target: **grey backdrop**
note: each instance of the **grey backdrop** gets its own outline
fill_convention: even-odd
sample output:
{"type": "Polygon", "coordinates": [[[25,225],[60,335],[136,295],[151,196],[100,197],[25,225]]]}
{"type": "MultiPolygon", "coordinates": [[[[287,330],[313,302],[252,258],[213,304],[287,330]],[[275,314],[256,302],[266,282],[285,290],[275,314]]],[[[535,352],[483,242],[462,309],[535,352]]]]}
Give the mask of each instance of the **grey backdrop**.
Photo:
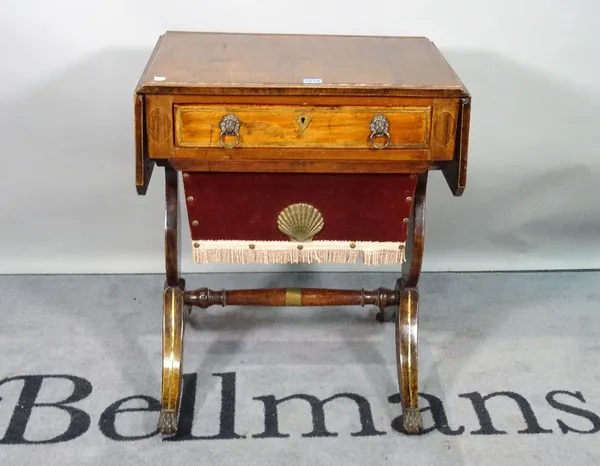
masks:
{"type": "MultiPolygon", "coordinates": [[[[156,170],[147,197],[138,197],[134,190],[132,92],[157,38],[164,30],[193,30],[408,35],[427,35],[437,44],[473,95],[468,187],[463,198],[453,198],[440,174],[431,175],[428,201],[425,270],[491,270],[599,268],[600,260],[598,187],[600,180],[600,160],[597,144],[600,124],[600,41],[596,32],[600,8],[597,2],[580,0],[549,7],[548,2],[508,0],[497,5],[474,0],[413,2],[379,1],[377,10],[355,0],[344,2],[344,9],[334,0],[320,0],[317,15],[312,5],[271,0],[259,2],[214,2],[170,1],[168,8],[159,0],[111,0],[95,4],[70,0],[39,2],[26,0],[0,3],[0,137],[3,163],[0,173],[0,273],[72,273],[161,272],[163,268],[163,179],[156,170]]],[[[237,270],[230,266],[201,267],[192,264],[189,241],[185,241],[184,271],[237,270]]],[[[290,270],[290,267],[241,267],[241,270],[290,270]]],[[[321,266],[315,270],[340,270],[340,266],[321,266]]],[[[362,270],[362,266],[348,266],[341,269],[362,270]]]]}

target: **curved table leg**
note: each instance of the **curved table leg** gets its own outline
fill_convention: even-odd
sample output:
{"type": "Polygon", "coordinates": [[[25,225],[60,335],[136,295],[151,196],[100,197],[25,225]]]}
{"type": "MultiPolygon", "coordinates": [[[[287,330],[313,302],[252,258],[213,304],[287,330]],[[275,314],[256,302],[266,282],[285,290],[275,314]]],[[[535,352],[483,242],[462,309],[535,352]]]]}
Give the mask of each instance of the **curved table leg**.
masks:
{"type": "MultiPolygon", "coordinates": [[[[417,183],[412,211],[410,216],[410,220],[406,244],[406,255],[407,259],[403,267],[402,279],[405,286],[416,288],[420,277],[424,248],[425,211],[428,172],[419,175],[417,183]]],[[[376,320],[382,323],[387,322],[393,322],[396,312],[385,311],[381,306],[379,311],[376,315],[376,320]]]]}
{"type": "Polygon", "coordinates": [[[401,395],[403,414],[403,428],[407,434],[420,434],[423,428],[422,417],[418,403],[418,303],[419,299],[418,284],[421,272],[424,248],[425,218],[426,192],[428,173],[420,175],[416,187],[412,218],[412,227],[409,233],[410,241],[406,241],[410,245],[406,271],[396,285],[396,289],[400,291],[400,304],[396,316],[396,344],[398,377],[401,395]]]}
{"type": "Polygon", "coordinates": [[[420,434],[423,428],[422,418],[418,403],[418,306],[419,292],[414,288],[403,288],[401,292],[400,303],[396,318],[396,343],[397,367],[403,414],[403,428],[407,434],[420,434]]]}
{"type": "Polygon", "coordinates": [[[409,239],[407,246],[410,245],[408,249],[408,259],[406,263],[409,271],[403,272],[403,278],[407,287],[417,287],[420,276],[422,265],[424,249],[425,217],[426,193],[428,174],[427,172],[419,176],[415,192],[415,196],[412,215],[412,227],[409,231],[409,239]]]}
{"type": "Polygon", "coordinates": [[[178,174],[171,166],[165,166],[165,173],[166,202],[165,209],[165,254],[166,280],[163,295],[162,350],[162,385],[161,408],[158,425],[159,432],[164,435],[172,435],[177,432],[182,380],[182,368],[184,329],[184,323],[190,309],[184,303],[184,296],[185,282],[180,275],[180,236],[178,192],[178,174]]]}
{"type": "Polygon", "coordinates": [[[174,435],[177,430],[182,380],[183,341],[184,333],[185,311],[183,292],[182,288],[166,286],[163,295],[163,323],[162,346],[162,395],[161,410],[157,427],[162,435],[174,435]]]}

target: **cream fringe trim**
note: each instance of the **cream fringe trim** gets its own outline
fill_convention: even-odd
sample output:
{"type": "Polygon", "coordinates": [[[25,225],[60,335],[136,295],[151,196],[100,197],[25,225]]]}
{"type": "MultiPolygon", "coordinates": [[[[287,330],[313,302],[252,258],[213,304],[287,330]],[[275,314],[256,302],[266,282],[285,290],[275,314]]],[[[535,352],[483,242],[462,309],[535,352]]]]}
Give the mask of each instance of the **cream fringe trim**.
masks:
{"type": "Polygon", "coordinates": [[[303,243],[287,241],[239,241],[224,240],[220,241],[193,241],[192,246],[194,262],[202,264],[221,262],[234,263],[282,264],[287,263],[355,263],[360,258],[365,265],[372,266],[387,264],[396,264],[405,262],[405,243],[395,242],[360,242],[338,241],[312,241],[303,243]]]}

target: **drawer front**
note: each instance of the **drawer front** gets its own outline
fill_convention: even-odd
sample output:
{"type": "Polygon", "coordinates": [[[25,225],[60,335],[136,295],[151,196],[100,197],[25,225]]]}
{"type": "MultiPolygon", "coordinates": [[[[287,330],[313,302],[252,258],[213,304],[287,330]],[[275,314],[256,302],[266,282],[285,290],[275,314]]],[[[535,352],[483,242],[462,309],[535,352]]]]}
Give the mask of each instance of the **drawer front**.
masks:
{"type": "Polygon", "coordinates": [[[259,148],[368,149],[372,148],[370,139],[371,131],[370,125],[373,117],[380,114],[385,116],[388,124],[389,144],[386,136],[375,136],[372,141],[377,145],[387,144],[386,149],[428,149],[432,110],[430,106],[378,107],[350,106],[329,107],[323,106],[295,106],[275,105],[249,106],[187,105],[175,105],[175,133],[176,143],[179,147],[196,148],[221,148],[221,142],[228,145],[234,144],[236,139],[235,135],[226,135],[221,139],[220,122],[225,115],[232,114],[239,120],[239,142],[236,148],[259,148]]]}

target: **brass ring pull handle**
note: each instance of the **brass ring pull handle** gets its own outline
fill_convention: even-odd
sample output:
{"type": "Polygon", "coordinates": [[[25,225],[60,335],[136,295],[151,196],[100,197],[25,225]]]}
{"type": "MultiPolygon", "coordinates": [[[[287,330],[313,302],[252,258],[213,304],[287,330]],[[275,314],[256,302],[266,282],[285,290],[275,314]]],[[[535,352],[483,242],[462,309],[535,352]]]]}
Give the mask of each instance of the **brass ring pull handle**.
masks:
{"type": "Polygon", "coordinates": [[[369,125],[371,133],[369,137],[369,142],[373,148],[378,149],[384,149],[389,145],[391,141],[391,137],[389,131],[389,122],[386,116],[382,114],[378,114],[373,117],[369,125]],[[379,145],[375,142],[375,138],[379,138],[380,137],[386,137],[384,144],[379,145]]]}
{"type": "Polygon", "coordinates": [[[237,116],[230,114],[226,114],[220,121],[219,125],[221,132],[219,136],[219,143],[223,148],[230,149],[237,147],[240,141],[240,136],[239,131],[241,123],[237,116]],[[235,136],[235,142],[228,144],[225,140],[226,136],[235,136]]]}

